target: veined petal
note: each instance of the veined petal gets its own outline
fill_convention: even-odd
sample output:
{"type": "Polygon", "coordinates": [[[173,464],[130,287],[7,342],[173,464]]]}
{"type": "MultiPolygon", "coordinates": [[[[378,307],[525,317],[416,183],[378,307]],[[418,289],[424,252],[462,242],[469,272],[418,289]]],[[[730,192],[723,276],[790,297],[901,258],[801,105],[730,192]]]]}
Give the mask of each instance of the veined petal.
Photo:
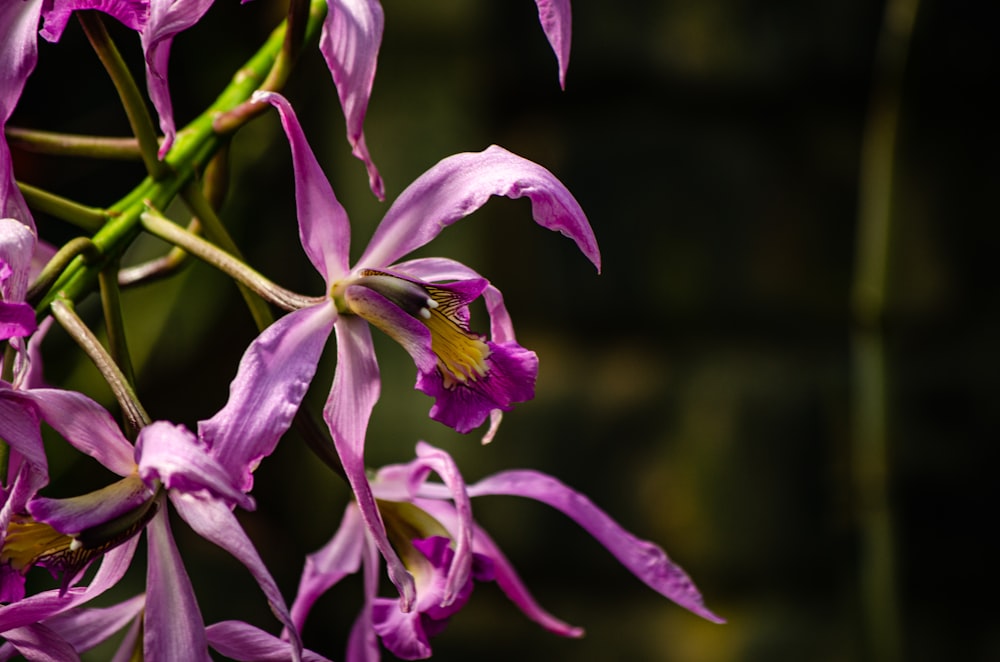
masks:
{"type": "Polygon", "coordinates": [[[123,628],[140,614],[145,605],[145,595],[141,594],[110,607],[100,608],[79,608],[62,613],[46,621],[45,625],[51,628],[72,645],[77,652],[84,652],[101,643],[123,628]]]}
{"type": "Polygon", "coordinates": [[[277,93],[258,92],[253,95],[253,100],[271,103],[278,111],[291,148],[296,192],[296,204],[301,243],[311,262],[324,279],[327,286],[347,273],[349,266],[350,223],[346,212],[337,199],[331,186],[308,143],[295,114],[287,100],[277,93]]]}
{"type": "MultiPolygon", "coordinates": [[[[244,622],[238,621],[224,621],[208,626],[206,632],[210,646],[228,659],[238,660],[244,662],[286,662],[293,654],[293,645],[289,642],[272,635],[244,622]]],[[[328,659],[311,651],[303,650],[300,658],[305,662],[329,662],[328,659]]]]}
{"type": "Polygon", "coordinates": [[[530,470],[518,470],[498,473],[468,487],[470,496],[493,495],[510,495],[531,498],[555,508],[575,521],[605,547],[633,574],[657,592],[705,619],[718,623],[725,622],[706,608],[701,595],[686,573],[669,559],[665,552],[655,544],[637,538],[623,528],[584,495],[570,488],[553,477],[530,470]]]}
{"type": "Polygon", "coordinates": [[[254,501],[238,487],[239,475],[232,475],[194,434],[184,427],[161,421],[156,421],[140,430],[136,446],[139,475],[147,486],[152,486],[160,481],[167,490],[185,492],[199,492],[204,490],[225,501],[228,505],[238,504],[249,511],[254,508],[254,501]]]}
{"type": "Polygon", "coordinates": [[[379,550],[385,559],[389,576],[400,592],[402,609],[409,612],[412,608],[415,597],[414,581],[389,541],[365,471],[364,456],[365,436],[370,415],[379,396],[379,374],[368,324],[360,318],[341,316],[335,326],[337,342],[337,368],[328,400],[324,409],[324,416],[362,516],[379,550]]]}
{"type": "Polygon", "coordinates": [[[25,303],[11,303],[0,301],[0,340],[6,340],[12,338],[21,338],[29,336],[37,329],[34,310],[31,306],[25,303]]]}
{"type": "Polygon", "coordinates": [[[149,12],[147,2],[143,0],[53,0],[44,12],[44,24],[40,33],[42,37],[51,42],[58,41],[73,11],[82,10],[98,10],[115,18],[128,27],[134,30],[140,30],[147,20],[149,12]]]}
{"type": "Polygon", "coordinates": [[[384,25],[384,16],[382,6],[378,0],[328,0],[329,9],[325,19],[320,41],[320,49],[331,73],[346,120],[347,134],[354,156],[362,160],[368,172],[371,190],[380,201],[385,198],[383,182],[369,154],[363,131],[363,123],[371,92],[384,25]]]}
{"type": "Polygon", "coordinates": [[[212,4],[214,0],[150,0],[148,20],[141,32],[141,41],[145,55],[147,85],[149,96],[159,116],[160,128],[165,138],[159,150],[160,159],[169,151],[175,137],[176,131],[167,77],[170,48],[176,35],[197,23],[212,4]]]}
{"type": "Polygon", "coordinates": [[[26,660],[38,660],[68,662],[79,660],[77,653],[70,644],[60,637],[58,633],[45,625],[38,623],[22,627],[10,629],[3,632],[3,636],[26,660]]]}
{"type": "Polygon", "coordinates": [[[395,201],[376,230],[372,239],[358,263],[358,268],[377,268],[389,266],[403,256],[428,243],[446,227],[477,210],[493,195],[502,195],[512,199],[527,197],[531,200],[534,220],[543,227],[559,232],[573,240],[596,267],[600,269],[600,254],[592,229],[578,202],[559,180],[543,167],[494,145],[481,152],[457,154],[443,159],[413,182],[395,201]]]}
{"type": "Polygon", "coordinates": [[[56,389],[34,389],[20,392],[20,396],[33,402],[39,410],[42,418],[75,448],[99,461],[105,467],[121,476],[129,475],[135,470],[134,448],[125,438],[117,424],[108,412],[96,402],[78,392],[56,389]]]}
{"type": "Polygon", "coordinates": [[[170,499],[180,515],[199,535],[226,550],[246,567],[257,582],[268,601],[272,611],[287,630],[292,641],[292,660],[301,660],[302,643],[298,634],[295,630],[283,597],[271,575],[230,508],[223,502],[198,495],[170,492],[170,499]]]}
{"type": "Polygon", "coordinates": [[[559,69],[559,76],[560,86],[565,90],[565,79],[569,61],[571,37],[571,9],[569,0],[536,0],[541,26],[556,56],[559,69]]]}
{"type": "Polygon", "coordinates": [[[39,497],[32,499],[28,505],[28,511],[35,520],[46,523],[63,534],[75,535],[84,530],[99,526],[138,508],[153,496],[152,492],[136,475],[129,475],[106,487],[78,497],[54,499],[39,497]]]}
{"type": "Polygon", "coordinates": [[[294,603],[291,608],[291,618],[297,631],[301,633],[309,612],[317,599],[344,577],[359,570],[362,559],[362,551],[366,536],[366,529],[356,505],[350,502],[345,510],[341,523],[332,539],[319,550],[307,556],[294,603]]]}
{"type": "Polygon", "coordinates": [[[162,508],[148,525],[147,597],[144,636],[144,660],[190,660],[194,662],[210,662],[202,617],[187,573],[184,567],[170,530],[166,508],[162,508]]]}
{"type": "Polygon", "coordinates": [[[253,481],[252,473],[261,459],[271,453],[281,436],[290,426],[312,379],[336,317],[332,301],[324,304],[291,312],[264,330],[243,354],[237,374],[230,387],[230,397],[226,405],[210,419],[198,423],[198,435],[208,446],[211,452],[234,478],[238,487],[245,492],[251,491],[253,481]]]}

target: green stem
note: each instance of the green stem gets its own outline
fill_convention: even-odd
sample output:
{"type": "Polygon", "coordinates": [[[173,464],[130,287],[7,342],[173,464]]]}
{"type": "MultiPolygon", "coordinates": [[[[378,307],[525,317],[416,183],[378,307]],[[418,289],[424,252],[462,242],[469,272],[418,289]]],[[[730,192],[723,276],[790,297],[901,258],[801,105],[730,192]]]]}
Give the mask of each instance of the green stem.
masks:
{"type": "Polygon", "coordinates": [[[77,315],[72,303],[64,299],[57,299],[51,303],[51,309],[55,318],[74,339],[91,359],[111,388],[121,407],[126,429],[133,440],[139,430],[151,422],[149,417],[139,402],[134,390],[122,371],[96,337],[77,315]]]}
{"type": "Polygon", "coordinates": [[[109,217],[108,211],[84,205],[52,193],[21,182],[16,183],[30,207],[39,212],[46,213],[73,224],[89,232],[96,232],[104,226],[109,217]]]}
{"type": "MultiPolygon", "coordinates": [[[[258,51],[236,74],[214,103],[177,134],[174,145],[165,160],[169,167],[167,175],[158,181],[149,176],[132,191],[109,209],[110,218],[92,239],[105,258],[96,264],[86,264],[81,260],[74,260],[41,300],[36,309],[39,315],[44,315],[49,304],[58,296],[77,302],[94,289],[98,274],[109,260],[119,256],[141,230],[141,215],[146,209],[147,202],[155,208],[166,208],[176,195],[201,172],[227,139],[213,129],[213,120],[244,103],[258,87],[272,67],[284,40],[285,28],[283,23],[271,35],[258,51]]],[[[305,38],[310,42],[317,38],[326,9],[326,0],[311,0],[310,15],[305,38]]]]}
{"type": "Polygon", "coordinates": [[[167,171],[164,163],[160,161],[157,155],[159,145],[157,133],[143,96],[122,57],[107,31],[100,14],[94,10],[76,12],[82,27],[99,58],[112,79],[124,107],[130,126],[138,142],[139,147],[147,172],[155,179],[159,179],[166,175],[167,171]]]}
{"type": "Polygon", "coordinates": [[[9,145],[27,151],[44,154],[85,157],[106,160],[137,160],[142,158],[137,140],[133,138],[117,138],[60,133],[8,126],[4,129],[9,145]]]}
{"type": "Polygon", "coordinates": [[[896,573],[897,547],[891,499],[891,465],[889,444],[888,387],[884,323],[892,232],[892,212],[895,153],[900,111],[902,77],[919,0],[890,0],[887,4],[876,57],[872,96],[863,137],[859,182],[859,205],[855,271],[851,292],[854,323],[851,346],[853,379],[852,454],[855,494],[861,538],[860,587],[867,659],[882,662],[898,662],[903,659],[902,631],[896,573]]]}
{"type": "Polygon", "coordinates": [[[119,287],[117,278],[118,272],[118,261],[112,261],[110,265],[100,273],[99,280],[102,304],[107,332],[111,358],[120,368],[127,382],[134,388],[135,384],[135,376],[126,339],[119,287]]]}
{"type": "Polygon", "coordinates": [[[214,266],[276,306],[290,311],[312,306],[323,302],[325,297],[307,297],[285,289],[275,284],[240,260],[211,243],[190,233],[154,211],[142,214],[142,223],[144,228],[153,235],[182,248],[193,255],[214,266]]]}
{"type": "Polygon", "coordinates": [[[56,254],[50,259],[34,282],[29,288],[26,294],[26,301],[34,301],[44,293],[48,291],[65,268],[80,255],[85,263],[93,263],[99,260],[101,256],[100,251],[88,237],[77,237],[64,244],[56,254]]]}

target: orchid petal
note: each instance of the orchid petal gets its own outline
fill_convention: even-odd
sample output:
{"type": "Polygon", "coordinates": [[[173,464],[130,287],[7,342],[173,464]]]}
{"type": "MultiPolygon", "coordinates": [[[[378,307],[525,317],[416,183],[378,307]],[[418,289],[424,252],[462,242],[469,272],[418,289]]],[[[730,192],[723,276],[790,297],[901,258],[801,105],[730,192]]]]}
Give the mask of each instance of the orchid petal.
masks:
{"type": "Polygon", "coordinates": [[[110,607],[100,608],[80,608],[65,612],[47,620],[45,624],[57,632],[78,652],[84,652],[98,645],[120,630],[142,612],[145,604],[145,596],[141,594],[110,607]]]}
{"type": "Polygon", "coordinates": [[[3,130],[21,96],[25,84],[37,62],[37,32],[43,0],[30,0],[26,2],[0,2],[0,25],[3,31],[3,38],[0,42],[0,84],[0,218],[14,218],[34,230],[35,225],[26,203],[15,181],[10,153],[3,130]]]}
{"type": "Polygon", "coordinates": [[[157,421],[143,428],[140,432],[136,447],[136,456],[139,468],[139,474],[146,485],[153,486],[160,482],[166,489],[187,492],[206,490],[231,504],[238,504],[249,511],[254,508],[254,501],[236,486],[232,475],[187,428],[162,421],[157,421]]]}
{"type": "Polygon", "coordinates": [[[141,41],[145,57],[148,94],[159,116],[159,124],[164,136],[158,155],[162,159],[172,146],[176,133],[167,75],[170,50],[174,36],[196,24],[212,4],[214,0],[150,0],[148,21],[141,32],[141,41]]]}
{"type": "Polygon", "coordinates": [[[252,98],[257,102],[265,101],[272,104],[278,111],[291,148],[296,187],[296,204],[301,244],[312,264],[323,277],[328,286],[348,272],[349,264],[350,223],[345,210],[337,199],[331,186],[307,141],[295,114],[287,100],[277,93],[256,92],[252,98]]]}
{"type": "Polygon", "coordinates": [[[0,300],[7,302],[24,302],[31,275],[31,267],[37,241],[34,230],[17,219],[7,218],[0,218],[0,265],[6,265],[9,270],[5,278],[0,275],[0,300]]]}
{"type": "Polygon", "coordinates": [[[3,632],[4,638],[10,642],[14,648],[28,660],[43,662],[76,662],[80,659],[74,648],[54,631],[42,623],[7,630],[3,632]]]}
{"type": "Polygon", "coordinates": [[[331,73],[345,117],[347,129],[347,137],[352,147],[352,153],[364,163],[368,172],[370,188],[379,200],[384,200],[385,194],[382,179],[369,154],[363,131],[363,123],[371,93],[384,26],[384,18],[382,6],[378,0],[328,0],[329,9],[323,25],[320,42],[320,49],[331,73]]]}
{"type": "Polygon", "coordinates": [[[198,424],[199,437],[208,445],[210,451],[235,478],[237,486],[246,493],[251,489],[253,482],[252,472],[262,458],[271,453],[281,436],[290,426],[312,379],[336,317],[332,301],[289,313],[264,330],[243,354],[237,374],[230,387],[230,398],[226,405],[211,418],[198,424]]]}
{"type": "Polygon", "coordinates": [[[481,152],[457,154],[443,159],[413,182],[395,201],[376,230],[372,239],[358,263],[359,267],[375,268],[388,266],[403,256],[428,243],[446,227],[477,210],[493,195],[501,195],[514,199],[526,196],[531,200],[534,220],[542,227],[559,232],[573,240],[596,267],[600,269],[600,253],[590,225],[578,202],[557,178],[541,166],[495,145],[481,152]]]}
{"type": "Polygon", "coordinates": [[[560,86],[565,90],[565,78],[569,60],[571,37],[571,9],[569,0],[536,0],[541,26],[556,56],[559,69],[559,76],[560,86]]]}
{"type": "Polygon", "coordinates": [[[224,549],[242,563],[250,572],[266,597],[273,613],[289,631],[294,646],[292,651],[294,660],[299,660],[302,647],[301,641],[289,615],[283,596],[252,543],[228,506],[220,501],[204,497],[200,494],[190,494],[170,491],[170,499],[180,515],[199,535],[224,549]]]}
{"type": "Polygon", "coordinates": [[[49,8],[44,11],[44,24],[40,32],[41,36],[51,42],[57,42],[61,37],[63,31],[73,11],[82,10],[98,10],[115,18],[126,26],[134,30],[140,30],[148,18],[148,2],[144,0],[54,0],[49,8]]]}
{"type": "Polygon", "coordinates": [[[385,560],[390,578],[399,590],[401,598],[401,609],[406,612],[412,608],[415,597],[414,580],[389,542],[365,471],[364,458],[365,433],[370,415],[379,396],[379,374],[372,344],[369,326],[361,319],[343,316],[335,324],[337,343],[337,368],[328,400],[324,409],[324,417],[330,429],[337,452],[342,461],[346,476],[352,487],[361,515],[385,560]]]}
{"type": "Polygon", "coordinates": [[[419,371],[431,371],[436,369],[437,359],[432,350],[431,334],[426,326],[380,293],[363,286],[349,286],[345,292],[345,298],[353,311],[390,337],[405,349],[413,359],[419,371]]]}
{"type": "Polygon", "coordinates": [[[534,499],[555,508],[572,519],[604,546],[630,571],[654,590],[694,613],[716,623],[725,622],[706,608],[701,595],[686,573],[669,559],[665,552],[653,543],[636,538],[595,505],[584,495],[570,488],[553,477],[530,470],[500,472],[468,487],[470,496],[493,495],[512,495],[534,499]]]}
{"type": "Polygon", "coordinates": [[[81,496],[56,499],[37,497],[31,500],[28,505],[28,511],[36,521],[44,522],[58,531],[68,535],[76,535],[83,531],[103,524],[138,508],[153,497],[152,491],[135,475],[129,475],[106,487],[81,496]]]}
{"type": "Polygon", "coordinates": [[[184,660],[209,662],[211,658],[208,653],[204,624],[191,583],[171,534],[166,509],[162,507],[145,528],[148,540],[147,593],[144,638],[144,659],[155,660],[184,660]]]}
{"type": "Polygon", "coordinates": [[[307,556],[295,600],[291,608],[291,618],[297,631],[301,632],[309,612],[317,599],[345,576],[357,572],[360,567],[362,558],[362,549],[365,539],[365,529],[358,510],[352,502],[345,510],[341,523],[332,539],[319,550],[307,556]]]}
{"type": "MultiPolygon", "coordinates": [[[[3,432],[2,437],[12,450],[17,452],[36,475],[39,489],[47,483],[47,461],[41,435],[38,416],[34,408],[24,406],[19,397],[22,393],[0,386],[0,428],[3,432]]],[[[11,461],[9,469],[10,476],[0,476],[0,487],[10,486],[17,465],[11,461]]],[[[6,521],[0,523],[6,528],[6,521]]]]}
{"type": "Polygon", "coordinates": [[[125,438],[117,424],[108,412],[96,402],[77,392],[54,389],[34,389],[21,392],[22,397],[29,399],[38,407],[42,418],[73,446],[82,452],[96,459],[104,466],[120,476],[128,475],[135,470],[134,448],[125,438]]]}
{"type": "Polygon", "coordinates": [[[6,340],[12,338],[23,338],[31,335],[37,328],[34,310],[31,306],[25,303],[11,303],[0,301],[0,340],[6,340]]]}
{"type": "Polygon", "coordinates": [[[5,605],[0,605],[0,632],[39,622],[97,597],[119,581],[130,566],[138,541],[138,537],[133,537],[103,556],[100,567],[88,587],[72,587],[63,592],[58,589],[54,589],[26,597],[20,601],[5,605]]]}
{"type": "MultiPolygon", "coordinates": [[[[286,662],[293,654],[293,644],[241,621],[224,621],[205,628],[209,643],[215,650],[227,658],[247,662],[286,662]]],[[[305,662],[329,662],[327,658],[304,649],[300,658],[305,662]]]]}

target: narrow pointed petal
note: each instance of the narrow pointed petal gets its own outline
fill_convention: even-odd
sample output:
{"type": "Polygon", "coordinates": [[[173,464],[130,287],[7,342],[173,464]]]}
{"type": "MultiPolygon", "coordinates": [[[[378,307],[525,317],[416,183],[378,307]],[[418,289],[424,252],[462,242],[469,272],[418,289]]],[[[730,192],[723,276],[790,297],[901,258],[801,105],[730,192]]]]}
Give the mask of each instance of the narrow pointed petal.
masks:
{"type": "Polygon", "coordinates": [[[43,662],[78,662],[80,658],[72,646],[61,637],[53,630],[45,625],[40,623],[27,626],[3,631],[3,638],[10,642],[16,650],[28,660],[43,662]]]}
{"type": "Polygon", "coordinates": [[[246,567],[257,582],[268,601],[272,611],[289,633],[292,645],[292,660],[299,660],[302,648],[301,640],[295,630],[284,599],[273,578],[232,511],[225,503],[202,495],[170,491],[170,499],[180,515],[199,535],[226,550],[246,567]]]}
{"type": "Polygon", "coordinates": [[[320,49],[331,73],[346,120],[347,136],[354,156],[362,160],[368,172],[370,188],[379,200],[383,200],[385,196],[382,179],[369,154],[363,131],[363,124],[371,92],[384,25],[384,16],[382,6],[378,0],[329,0],[329,9],[324,24],[320,41],[320,49]]]}
{"type": "Polygon", "coordinates": [[[189,579],[170,531],[166,508],[162,508],[147,526],[148,548],[147,579],[147,599],[144,636],[144,658],[150,660],[189,660],[193,662],[209,662],[204,623],[189,579]]]}
{"type": "Polygon", "coordinates": [[[297,213],[301,243],[309,259],[328,285],[348,272],[349,263],[350,224],[346,212],[337,199],[329,182],[307,141],[295,114],[287,100],[279,94],[258,92],[252,98],[257,101],[265,101],[273,105],[278,111],[291,148],[295,181],[297,213]]]}
{"type": "Polygon", "coordinates": [[[411,611],[415,597],[414,580],[389,542],[365,471],[364,456],[365,436],[370,415],[379,396],[379,374],[368,324],[360,318],[342,316],[335,326],[337,342],[337,369],[329,397],[324,410],[324,417],[330,429],[335,445],[362,516],[379,550],[385,559],[389,576],[398,589],[401,597],[401,609],[411,611]]]}
{"type": "Polygon", "coordinates": [[[120,476],[128,475],[135,469],[134,448],[125,438],[117,424],[108,412],[96,402],[77,392],[54,389],[35,389],[22,392],[22,397],[29,399],[38,407],[42,418],[68,442],[82,452],[96,459],[104,466],[120,476]]]}
{"type": "Polygon", "coordinates": [[[376,230],[358,265],[373,268],[385,267],[429,242],[446,227],[476,211],[492,196],[501,195],[513,199],[526,197],[531,200],[534,220],[542,227],[559,232],[573,240],[589,260],[600,270],[600,254],[594,234],[584,213],[576,199],[554,175],[541,166],[495,145],[481,152],[458,154],[445,158],[413,182],[395,201],[376,230]]]}
{"type": "Polygon", "coordinates": [[[358,510],[352,502],[346,509],[340,525],[332,539],[319,550],[307,556],[295,600],[291,608],[291,618],[297,631],[301,633],[309,612],[317,599],[344,577],[357,572],[361,564],[363,546],[365,542],[365,527],[358,510]]]}
{"type": "Polygon", "coordinates": [[[571,9],[569,0],[536,0],[541,26],[556,56],[559,70],[559,80],[561,88],[565,89],[565,79],[569,61],[571,37],[571,9]]]}
{"type": "Polygon", "coordinates": [[[28,505],[28,511],[35,520],[46,523],[58,531],[72,536],[90,528],[96,527],[136,509],[153,497],[152,491],[135,475],[129,475],[102,489],[80,496],[57,499],[38,497],[32,499],[28,505]]]}
{"type": "Polygon", "coordinates": [[[167,76],[170,51],[173,39],[176,35],[197,23],[212,4],[214,0],[150,0],[148,21],[141,32],[141,41],[145,57],[148,94],[159,116],[159,124],[165,138],[159,150],[159,158],[163,158],[172,145],[176,134],[176,130],[167,76]]]}
{"type": "Polygon", "coordinates": [[[278,320],[262,332],[244,353],[237,374],[230,387],[230,396],[226,405],[210,419],[198,423],[198,435],[208,446],[213,454],[236,480],[237,485],[244,493],[251,490],[253,482],[252,472],[261,459],[271,453],[281,436],[290,426],[313,377],[320,357],[329,337],[336,315],[332,302],[291,312],[278,320]]]}
{"type": "Polygon", "coordinates": [[[379,564],[378,557],[379,553],[373,540],[370,536],[366,536],[362,551],[363,565],[364,601],[362,608],[352,627],[348,640],[346,662],[379,662],[380,658],[379,644],[374,630],[372,610],[377,596],[379,581],[379,564]]]}
{"type": "Polygon", "coordinates": [[[655,544],[637,538],[623,528],[585,496],[550,476],[529,470],[520,470],[496,474],[468,487],[470,495],[510,495],[531,498],[553,507],[572,519],[604,546],[628,569],[641,580],[656,591],[703,618],[718,623],[725,622],[706,608],[701,595],[686,573],[669,559],[665,552],[655,544]]]}
{"type": "Polygon", "coordinates": [[[110,607],[100,608],[79,608],[56,616],[47,620],[46,624],[72,645],[77,652],[84,652],[98,645],[123,628],[140,614],[145,605],[145,596],[141,594],[110,607]]]}
{"type": "MultiPolygon", "coordinates": [[[[241,621],[225,621],[208,626],[206,632],[210,646],[228,659],[238,660],[242,662],[287,662],[293,655],[293,644],[241,621]]],[[[304,649],[300,658],[305,662],[329,662],[327,658],[304,649]]]]}

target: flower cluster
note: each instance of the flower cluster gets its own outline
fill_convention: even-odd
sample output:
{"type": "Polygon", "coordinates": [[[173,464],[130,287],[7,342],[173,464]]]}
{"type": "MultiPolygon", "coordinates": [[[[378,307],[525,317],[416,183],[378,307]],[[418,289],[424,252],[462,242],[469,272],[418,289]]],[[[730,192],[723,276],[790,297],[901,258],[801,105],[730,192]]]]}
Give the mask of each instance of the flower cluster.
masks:
{"type": "MultiPolygon", "coordinates": [[[[0,660],[19,654],[29,659],[72,660],[125,628],[118,656],[151,660],[210,659],[210,649],[237,660],[325,659],[303,646],[303,632],[314,601],[346,575],[364,569],[362,607],[347,644],[348,660],[378,660],[382,647],[404,660],[430,657],[431,640],[468,601],[476,582],[494,582],[528,617],[555,634],[574,637],[583,633],[539,607],[497,545],[473,518],[472,498],[490,495],[523,496],[549,505],[579,524],[642,582],[701,617],[718,622],[684,572],[658,546],[631,536],[587,498],[550,476],[530,470],[505,471],[468,485],[448,452],[418,441],[414,460],[369,473],[365,461],[369,422],[381,388],[371,328],[399,343],[414,360],[417,389],[433,399],[429,417],[463,434],[480,428],[484,444],[495,438],[504,413],[533,398],[539,358],[518,342],[501,291],[473,269],[451,258],[409,256],[495,196],[529,199],[534,222],[567,237],[599,271],[600,251],[588,220],[575,198],[550,171],[499,146],[447,156],[411,183],[392,203],[356,263],[350,261],[351,224],[281,87],[300,48],[318,42],[339,96],[353,153],[364,163],[374,196],[384,198],[383,182],[366,145],[363,126],[385,20],[378,0],[290,0],[288,18],[209,109],[181,132],[175,128],[167,73],[172,41],[209,11],[211,0],[18,0],[0,3],[0,127],[0,342],[4,343],[0,403],[0,660]],[[165,261],[123,270],[121,255],[142,231],[155,235],[225,271],[245,289],[260,332],[243,353],[224,407],[192,428],[151,417],[141,405],[125,344],[101,343],[75,312],[75,303],[96,292],[103,299],[110,339],[122,329],[116,288],[167,274],[165,261]],[[43,194],[17,180],[8,140],[86,155],[107,148],[107,140],[93,136],[53,142],[47,133],[7,126],[38,58],[38,36],[57,43],[74,14],[114,80],[136,136],[124,149],[145,163],[150,175],[114,206],[96,211],[47,194],[47,212],[84,228],[84,235],[58,248],[40,238],[31,211],[43,194]],[[325,425],[313,450],[349,483],[353,496],[331,541],[307,559],[294,600],[288,602],[235,512],[255,509],[254,473],[301,415],[322,354],[333,340],[337,365],[322,412],[325,425]],[[325,284],[318,297],[279,288],[246,264],[214,214],[210,177],[202,177],[205,154],[214,159],[223,141],[260,113],[277,112],[290,146],[300,247],[325,284]],[[271,629],[235,620],[206,624],[171,527],[171,515],[245,565],[277,619],[271,629]],[[46,384],[39,348],[53,323],[61,324],[93,361],[117,398],[119,418],[87,394],[46,384]],[[49,457],[42,426],[53,430],[62,446],[93,459],[118,478],[91,493],[57,498],[49,495],[49,457]],[[147,115],[140,91],[103,26],[114,19],[136,34],[146,59],[146,90],[159,122],[147,115]],[[110,607],[90,605],[132,570],[141,540],[146,544],[144,591],[110,607]],[[205,234],[179,227],[159,213],[177,197],[188,207],[205,234]],[[489,319],[487,335],[475,332],[469,305],[482,298],[489,319]],[[40,567],[51,573],[57,584],[37,591],[28,579],[40,567]],[[383,566],[395,590],[387,597],[379,594],[383,566]]],[[[560,83],[564,85],[570,45],[569,0],[536,0],[541,25],[557,57],[560,83]]]]}

